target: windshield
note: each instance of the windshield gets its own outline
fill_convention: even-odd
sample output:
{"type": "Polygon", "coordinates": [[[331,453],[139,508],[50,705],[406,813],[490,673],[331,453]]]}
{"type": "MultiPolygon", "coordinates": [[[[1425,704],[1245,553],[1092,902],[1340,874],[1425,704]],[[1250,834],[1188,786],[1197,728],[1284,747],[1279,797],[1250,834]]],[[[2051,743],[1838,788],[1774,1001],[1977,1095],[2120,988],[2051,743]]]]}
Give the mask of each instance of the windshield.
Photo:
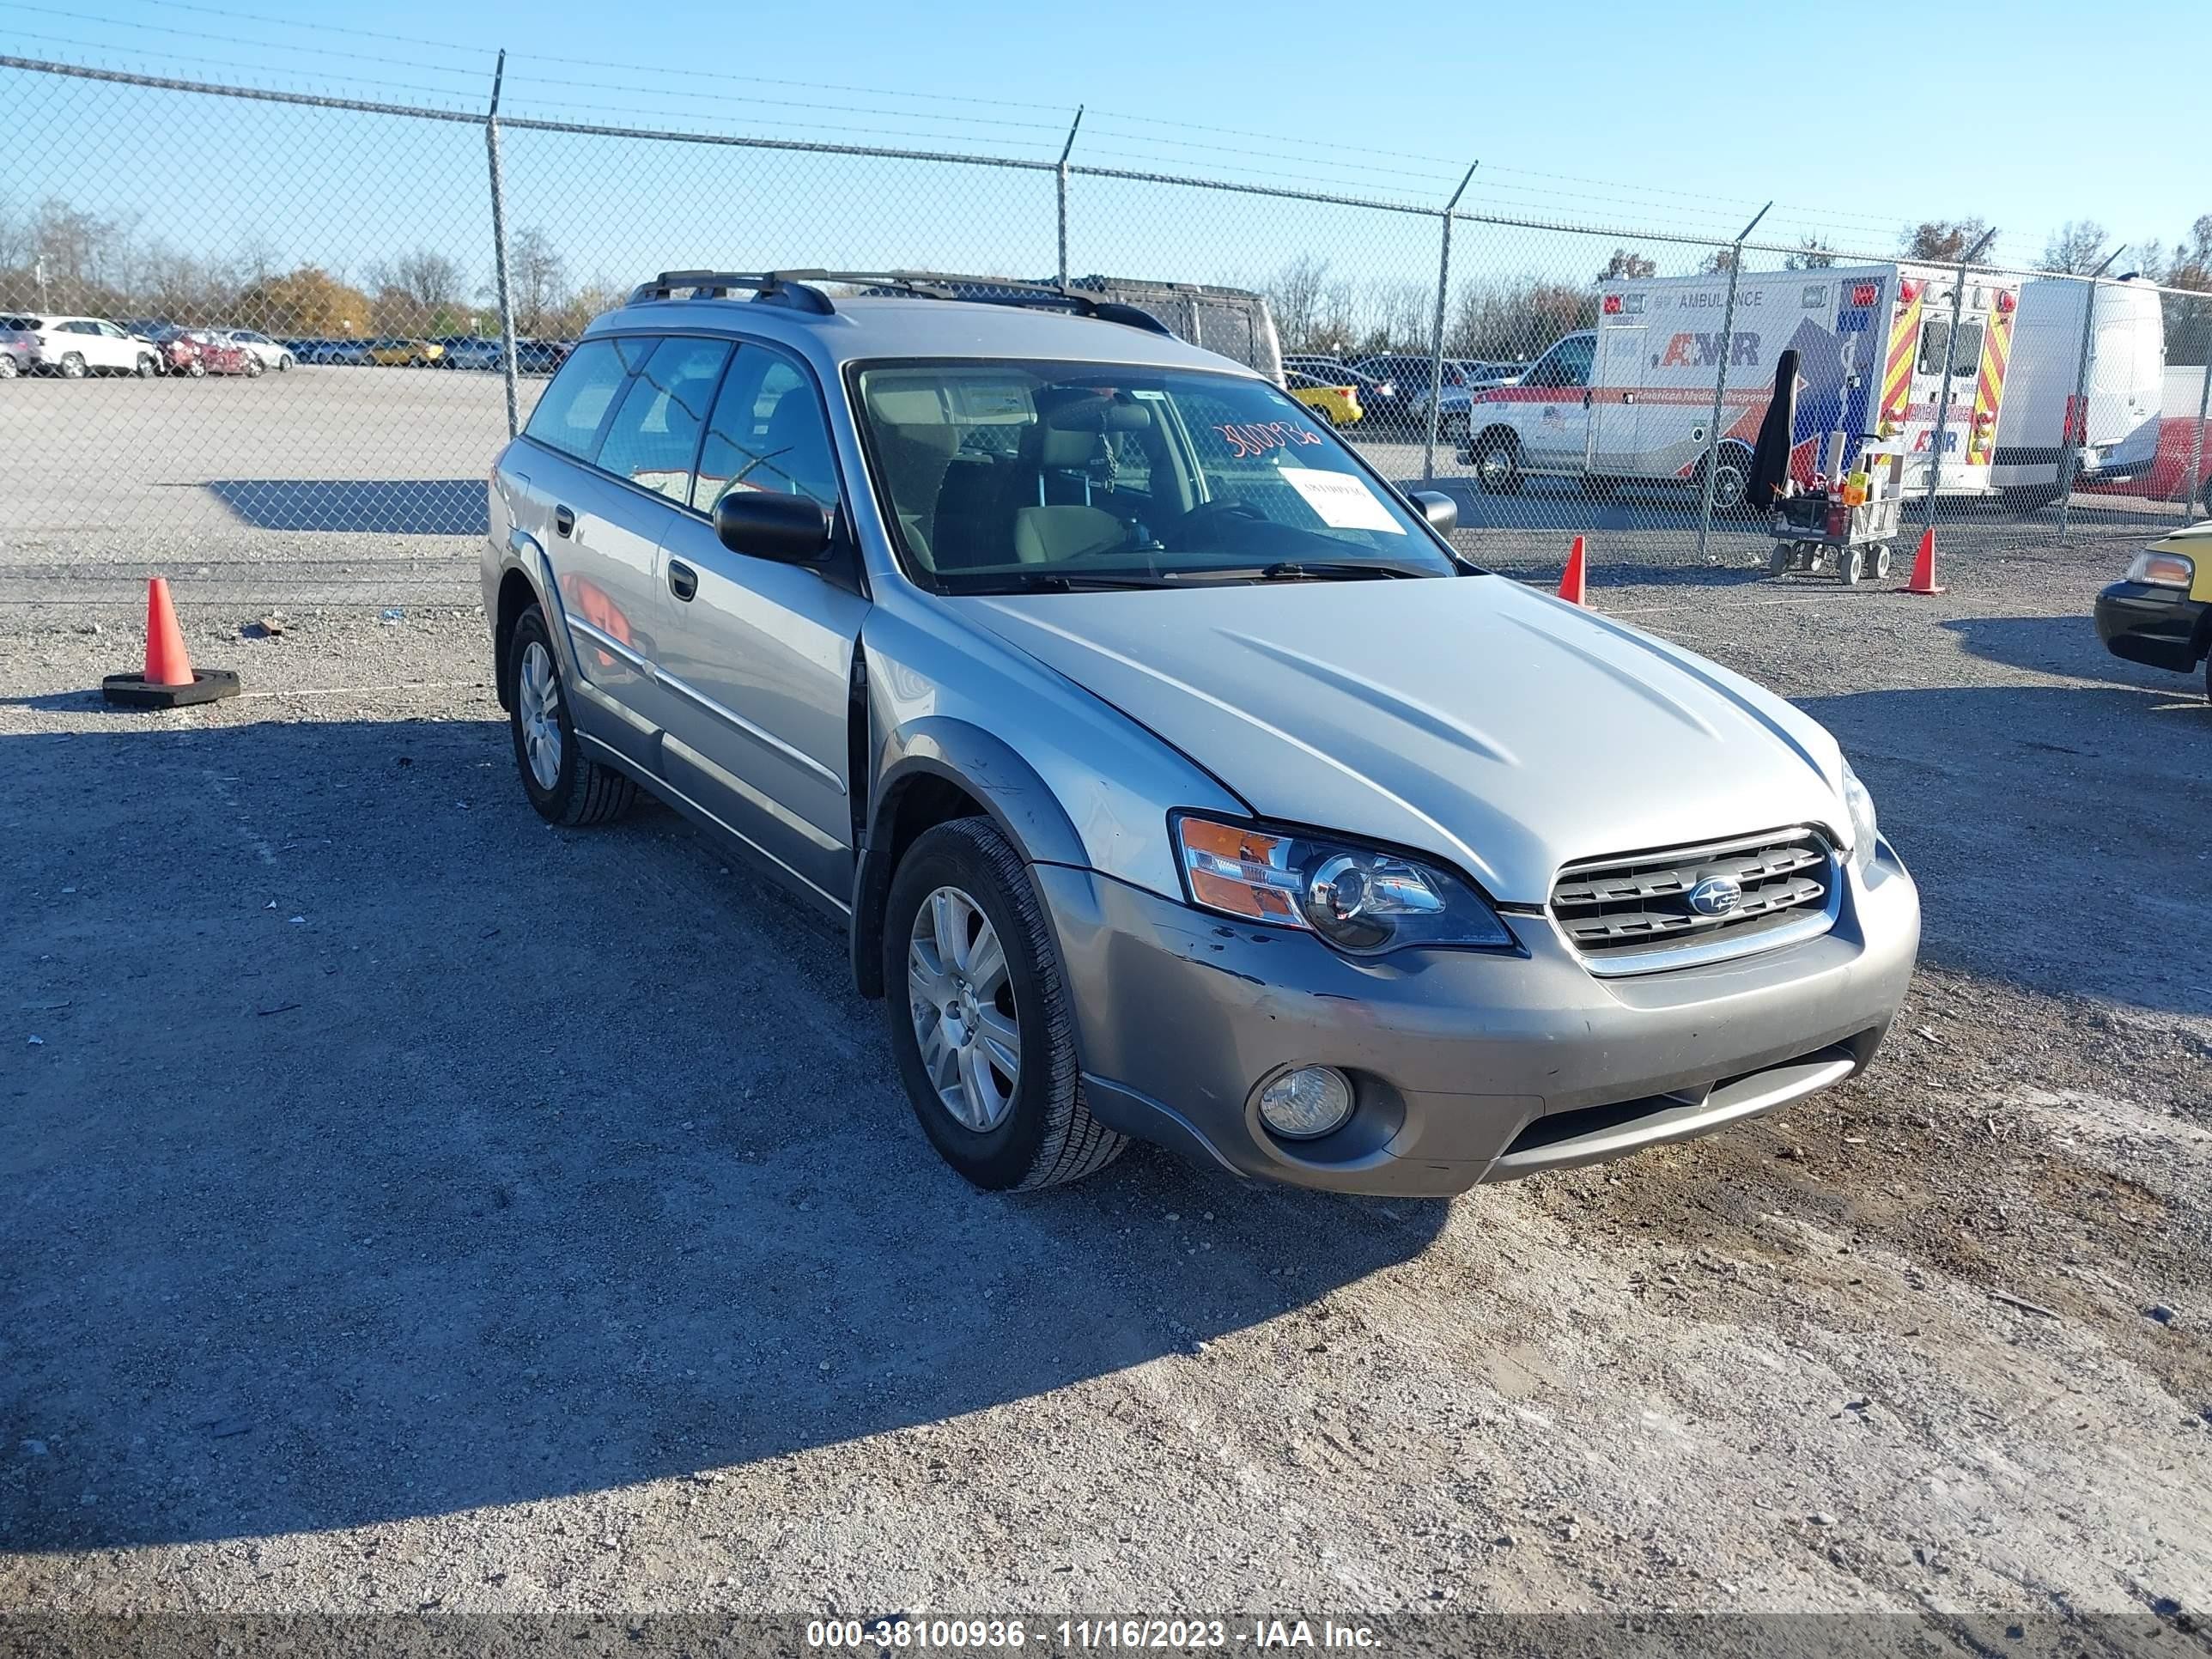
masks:
{"type": "Polygon", "coordinates": [[[884,507],[908,573],[928,586],[967,593],[1036,588],[1183,585],[1192,581],[1453,574],[1457,568],[1418,516],[1368,475],[1310,411],[1265,381],[1208,372],[1063,362],[902,362],[858,370],[857,397],[884,507]]]}

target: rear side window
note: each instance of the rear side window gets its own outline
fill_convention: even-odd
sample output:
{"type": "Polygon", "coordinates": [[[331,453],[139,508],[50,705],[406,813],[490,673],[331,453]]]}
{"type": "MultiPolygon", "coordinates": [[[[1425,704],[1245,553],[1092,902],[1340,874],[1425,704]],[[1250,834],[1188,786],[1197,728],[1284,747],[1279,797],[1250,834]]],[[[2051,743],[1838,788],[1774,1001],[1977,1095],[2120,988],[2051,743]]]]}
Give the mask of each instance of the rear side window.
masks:
{"type": "Polygon", "coordinates": [[[659,342],[634,377],[598,451],[597,464],[605,470],[683,504],[691,493],[693,460],[709,404],[731,350],[728,342],[672,337],[659,342]]]}
{"type": "Polygon", "coordinates": [[[528,436],[587,461],[593,455],[599,430],[617,393],[628,378],[629,369],[612,342],[600,338],[585,343],[572,354],[552,379],[525,428],[528,436]]]}
{"type": "Polygon", "coordinates": [[[749,344],[742,347],[718,397],[701,452],[691,506],[706,512],[725,493],[740,489],[805,495],[826,507],[836,507],[839,487],[830,434],[812,383],[797,365],[764,348],[749,344]]]}

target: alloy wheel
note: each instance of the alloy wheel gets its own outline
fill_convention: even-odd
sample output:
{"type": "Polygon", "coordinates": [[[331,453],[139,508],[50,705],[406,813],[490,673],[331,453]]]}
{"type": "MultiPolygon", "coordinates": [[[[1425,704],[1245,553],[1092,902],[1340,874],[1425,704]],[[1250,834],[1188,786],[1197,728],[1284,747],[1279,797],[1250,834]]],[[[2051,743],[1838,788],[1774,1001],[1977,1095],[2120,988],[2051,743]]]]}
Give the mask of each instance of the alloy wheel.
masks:
{"type": "Polygon", "coordinates": [[[958,1124],[979,1133],[996,1128],[1010,1114],[1020,1080],[1021,1037],[1006,951],[988,917],[970,895],[950,885],[935,889],[916,912],[908,951],[909,1008],[924,1070],[940,1103],[958,1124]]]}
{"type": "Polygon", "coordinates": [[[542,641],[532,640],[526,648],[519,672],[516,710],[531,774],[541,790],[550,792],[555,788],[561,771],[562,738],[559,716],[560,699],[557,675],[550,654],[542,641]]]}

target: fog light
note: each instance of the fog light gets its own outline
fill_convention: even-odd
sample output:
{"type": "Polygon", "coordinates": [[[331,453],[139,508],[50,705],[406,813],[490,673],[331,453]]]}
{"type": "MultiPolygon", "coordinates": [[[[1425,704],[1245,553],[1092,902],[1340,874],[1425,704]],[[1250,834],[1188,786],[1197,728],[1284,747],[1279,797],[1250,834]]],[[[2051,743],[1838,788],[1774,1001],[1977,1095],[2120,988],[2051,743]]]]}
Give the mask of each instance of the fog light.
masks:
{"type": "Polygon", "coordinates": [[[1261,1092],[1257,1107],[1263,1121],[1273,1132],[1287,1139],[1311,1139],[1324,1135],[1340,1127],[1351,1114],[1354,1100],[1351,1085],[1343,1073],[1330,1067],[1309,1066],[1293,1069],[1270,1081],[1261,1092]]]}

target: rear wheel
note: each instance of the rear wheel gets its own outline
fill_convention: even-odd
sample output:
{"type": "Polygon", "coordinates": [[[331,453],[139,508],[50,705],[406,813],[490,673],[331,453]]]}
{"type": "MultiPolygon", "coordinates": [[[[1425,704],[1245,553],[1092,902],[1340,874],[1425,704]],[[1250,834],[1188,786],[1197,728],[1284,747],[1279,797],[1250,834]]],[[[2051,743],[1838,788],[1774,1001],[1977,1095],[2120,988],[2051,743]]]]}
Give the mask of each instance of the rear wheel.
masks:
{"type": "Polygon", "coordinates": [[[85,361],[81,354],[72,352],[64,356],[59,365],[59,373],[64,379],[80,380],[87,377],[88,370],[85,361]]]}
{"type": "Polygon", "coordinates": [[[245,372],[249,378],[258,378],[264,371],[264,366],[258,357],[248,356],[245,372]]]}
{"type": "Polygon", "coordinates": [[[1777,578],[1789,574],[1794,561],[1793,548],[1789,544],[1778,543],[1770,556],[1769,565],[1771,574],[1777,578]]]}
{"type": "Polygon", "coordinates": [[[1863,573],[1863,562],[1861,550],[1856,548],[1846,548],[1840,550],[1838,556],[1838,574],[1844,586],[1857,586],[1863,573]]]}
{"type": "Polygon", "coordinates": [[[209,374],[205,363],[200,357],[193,356],[185,372],[191,378],[204,378],[209,374]]]}
{"type": "Polygon", "coordinates": [[[0,353],[0,380],[16,378],[20,372],[16,359],[12,353],[0,353]]]}
{"type": "Polygon", "coordinates": [[[1478,482],[1486,491],[1495,494],[1517,493],[1522,482],[1517,441],[1509,434],[1487,432],[1474,447],[1473,464],[1478,482]]]}
{"type": "Polygon", "coordinates": [[[1043,913],[1021,858],[987,818],[964,818],[934,826],[915,841],[892,880],[883,929],[886,1018],[902,1077],[924,1132],[947,1163],[972,1184],[988,1190],[1016,1190],[1057,1184],[1091,1174],[1119,1155],[1126,1140],[1091,1116],[1082,1098],[1072,1006],[1043,913]]]}
{"type": "Polygon", "coordinates": [[[635,799],[635,786],[628,776],[588,758],[580,751],[544,612],[533,604],[520,617],[507,652],[509,682],[507,690],[513,742],[521,781],[532,805],[550,823],[569,827],[601,823],[620,817],[635,799]]]}
{"type": "Polygon", "coordinates": [[[1716,516],[1732,515],[1744,510],[1748,483],[1748,459],[1741,450],[1723,447],[1713,459],[1711,508],[1716,516]]]}
{"type": "Polygon", "coordinates": [[[157,361],[152,355],[141,353],[137,356],[133,370],[138,378],[146,379],[155,377],[158,371],[157,361]]]}
{"type": "Polygon", "coordinates": [[[276,365],[280,373],[287,371],[294,367],[295,360],[290,353],[287,352],[281,355],[276,365]]]}
{"type": "Polygon", "coordinates": [[[1886,580],[1890,574],[1892,566],[1892,554],[1890,547],[1887,544],[1878,545],[1875,550],[1872,574],[1876,580],[1886,580]]]}

